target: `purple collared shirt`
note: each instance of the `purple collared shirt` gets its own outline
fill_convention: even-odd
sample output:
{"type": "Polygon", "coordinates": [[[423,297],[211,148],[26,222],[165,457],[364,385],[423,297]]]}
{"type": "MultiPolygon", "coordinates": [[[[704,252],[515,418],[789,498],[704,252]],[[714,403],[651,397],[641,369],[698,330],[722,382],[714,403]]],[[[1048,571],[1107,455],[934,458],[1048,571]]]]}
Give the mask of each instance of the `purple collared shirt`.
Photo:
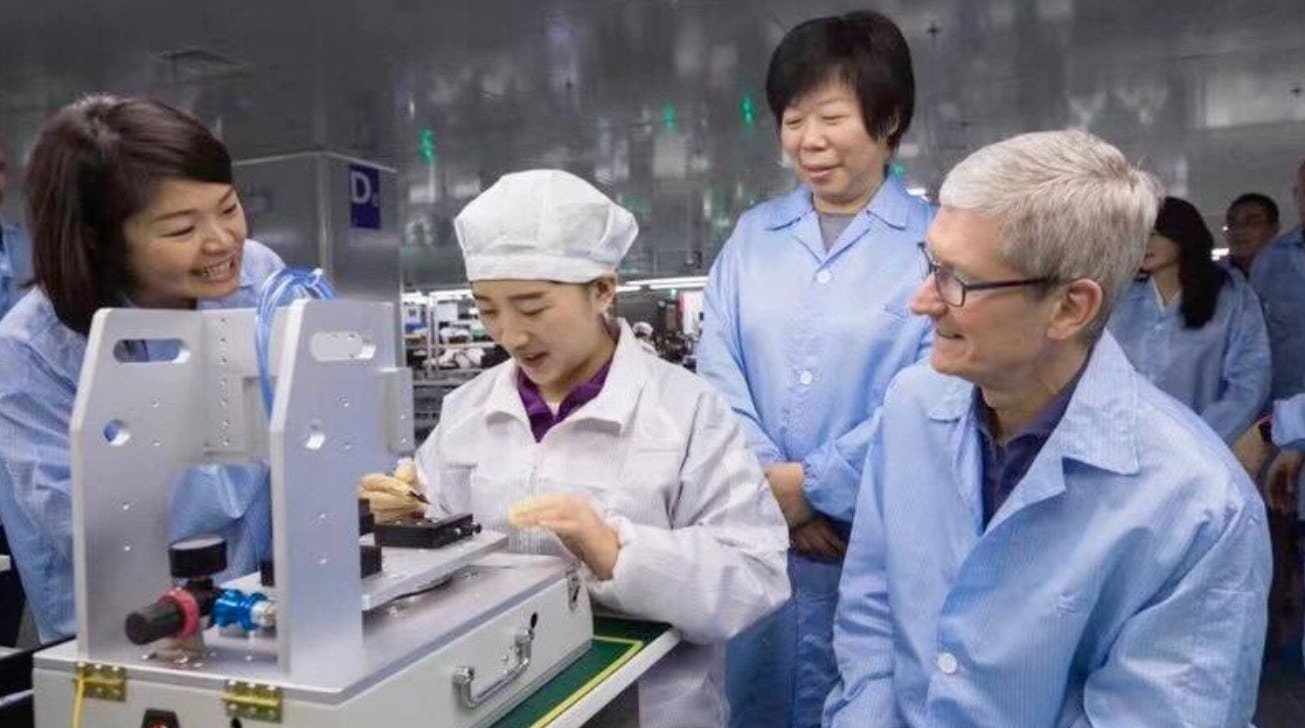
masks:
{"type": "Polygon", "coordinates": [[[555,416],[535,383],[531,380],[518,368],[517,386],[520,397],[531,425],[532,432],[536,442],[540,442],[549,430],[582,406],[595,398],[601,393],[611,365],[611,359],[589,380],[577,386],[568,393],[558,408],[555,416]]]}
{"type": "Polygon", "coordinates": [[[999,443],[993,433],[992,422],[993,413],[984,401],[980,390],[976,387],[974,391],[974,406],[982,450],[982,481],[983,521],[985,528],[1025,475],[1042,448],[1062,419],[1084,370],[1085,365],[1034,421],[1010,438],[1005,445],[999,443]]]}

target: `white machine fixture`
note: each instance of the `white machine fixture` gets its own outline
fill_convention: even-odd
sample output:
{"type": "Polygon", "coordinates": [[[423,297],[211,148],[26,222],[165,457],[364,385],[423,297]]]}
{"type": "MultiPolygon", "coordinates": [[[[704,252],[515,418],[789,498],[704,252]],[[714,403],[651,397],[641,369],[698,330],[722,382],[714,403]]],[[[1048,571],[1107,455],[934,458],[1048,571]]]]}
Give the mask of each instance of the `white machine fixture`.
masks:
{"type": "Polygon", "coordinates": [[[558,558],[506,554],[502,534],[468,530],[450,545],[431,549],[384,547],[380,572],[363,577],[359,551],[371,538],[360,539],[356,484],[363,473],[388,469],[397,455],[412,450],[411,374],[397,359],[394,304],[344,300],[298,300],[279,313],[272,341],[275,398],[269,423],[259,400],[253,310],[188,311],[102,310],[94,318],[71,425],[77,639],[35,655],[35,713],[39,728],[81,724],[98,728],[138,728],[149,715],[160,725],[336,728],[380,724],[472,728],[492,723],[590,647],[592,620],[588,596],[574,568],[558,558]],[[222,545],[209,538],[169,544],[169,492],[186,467],[261,461],[271,465],[274,587],[263,587],[257,574],[216,586],[205,575],[220,571],[222,545]],[[169,361],[134,362],[125,341],[174,352],[169,361]]]}

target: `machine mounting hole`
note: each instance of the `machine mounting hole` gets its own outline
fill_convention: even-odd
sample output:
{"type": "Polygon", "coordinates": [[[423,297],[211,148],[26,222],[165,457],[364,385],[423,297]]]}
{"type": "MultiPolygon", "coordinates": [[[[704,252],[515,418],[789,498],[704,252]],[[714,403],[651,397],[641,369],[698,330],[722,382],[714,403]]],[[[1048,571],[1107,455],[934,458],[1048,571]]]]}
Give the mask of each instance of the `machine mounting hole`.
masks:
{"type": "Polygon", "coordinates": [[[304,441],[304,445],[307,449],[316,451],[321,449],[326,441],[326,435],[319,422],[315,421],[310,424],[308,434],[304,441]]]}
{"type": "Polygon", "coordinates": [[[106,424],[103,431],[103,435],[106,441],[113,446],[121,446],[127,443],[130,439],[131,435],[126,423],[115,418],[106,424]]]}

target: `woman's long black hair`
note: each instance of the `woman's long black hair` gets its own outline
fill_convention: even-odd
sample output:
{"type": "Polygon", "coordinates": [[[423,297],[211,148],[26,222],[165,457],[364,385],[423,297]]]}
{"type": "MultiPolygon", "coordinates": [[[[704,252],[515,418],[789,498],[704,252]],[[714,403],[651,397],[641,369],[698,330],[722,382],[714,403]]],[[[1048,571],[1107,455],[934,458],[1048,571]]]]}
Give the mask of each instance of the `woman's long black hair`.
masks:
{"type": "Polygon", "coordinates": [[[1165,197],[1155,224],[1156,232],[1174,242],[1179,248],[1178,262],[1181,291],[1180,311],[1186,328],[1197,329],[1208,323],[1215,313],[1219,294],[1230,274],[1212,260],[1214,240],[1211,232],[1197,209],[1188,201],[1173,197],[1165,197]]]}

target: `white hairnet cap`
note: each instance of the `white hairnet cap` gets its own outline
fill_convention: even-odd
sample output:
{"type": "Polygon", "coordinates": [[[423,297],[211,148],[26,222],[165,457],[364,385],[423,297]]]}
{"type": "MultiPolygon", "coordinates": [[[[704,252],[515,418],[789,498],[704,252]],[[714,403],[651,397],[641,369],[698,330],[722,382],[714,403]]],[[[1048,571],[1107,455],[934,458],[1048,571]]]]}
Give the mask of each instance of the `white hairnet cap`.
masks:
{"type": "Polygon", "coordinates": [[[504,279],[585,283],[615,270],[638,233],[634,216],[581,178],[560,170],[532,170],[505,175],[461,210],[453,222],[464,257],[468,281],[504,279]]]}

